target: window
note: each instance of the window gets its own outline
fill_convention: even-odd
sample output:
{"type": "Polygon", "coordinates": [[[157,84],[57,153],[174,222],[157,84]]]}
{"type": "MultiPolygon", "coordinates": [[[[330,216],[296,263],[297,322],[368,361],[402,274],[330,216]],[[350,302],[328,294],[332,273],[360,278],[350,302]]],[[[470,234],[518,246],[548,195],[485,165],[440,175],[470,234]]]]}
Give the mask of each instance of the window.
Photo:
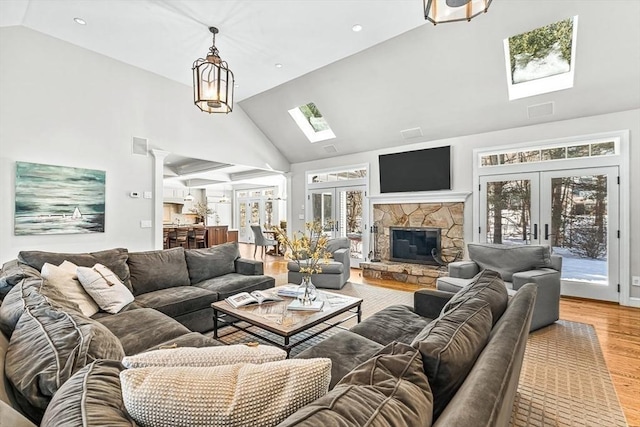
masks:
{"type": "Polygon", "coordinates": [[[310,174],[307,175],[308,183],[322,183],[327,182],[346,181],[355,179],[366,178],[367,176],[367,168],[356,168],[354,169],[342,170],[338,170],[324,173],[310,174]]]}
{"type": "Polygon", "coordinates": [[[528,148],[521,151],[512,151],[497,153],[483,153],[480,158],[480,167],[488,167],[502,165],[508,165],[524,163],[544,162],[549,161],[615,155],[616,153],[616,145],[615,141],[597,141],[599,142],[572,143],[564,146],[533,148],[528,148]]]}
{"type": "Polygon", "coordinates": [[[315,104],[311,102],[288,111],[298,126],[309,140],[311,143],[332,139],[336,137],[325,118],[323,116],[315,104]]]}
{"type": "Polygon", "coordinates": [[[509,94],[509,99],[513,100],[564,89],[572,88],[574,79],[578,16],[574,16],[521,34],[515,35],[504,40],[505,59],[509,94]]]}

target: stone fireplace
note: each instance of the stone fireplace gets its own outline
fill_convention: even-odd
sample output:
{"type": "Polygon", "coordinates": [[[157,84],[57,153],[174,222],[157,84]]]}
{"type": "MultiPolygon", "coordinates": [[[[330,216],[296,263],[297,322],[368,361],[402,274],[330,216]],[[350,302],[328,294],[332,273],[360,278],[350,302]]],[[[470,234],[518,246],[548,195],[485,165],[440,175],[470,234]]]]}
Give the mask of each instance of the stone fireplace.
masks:
{"type": "MultiPolygon", "coordinates": [[[[435,250],[441,260],[447,262],[453,261],[457,257],[462,257],[465,246],[464,237],[464,202],[392,203],[377,203],[372,204],[374,225],[378,232],[371,235],[376,244],[376,254],[381,262],[371,262],[361,263],[364,277],[387,279],[433,287],[437,278],[446,274],[446,269],[433,259],[425,254],[418,256],[418,248],[422,243],[414,240],[412,244],[408,235],[401,235],[399,240],[405,240],[400,245],[402,254],[408,254],[412,257],[414,251],[416,259],[421,257],[428,262],[420,263],[406,260],[398,261],[393,252],[392,239],[395,230],[439,230],[439,249],[435,250]]],[[[425,240],[423,251],[431,252],[425,240]]]]}

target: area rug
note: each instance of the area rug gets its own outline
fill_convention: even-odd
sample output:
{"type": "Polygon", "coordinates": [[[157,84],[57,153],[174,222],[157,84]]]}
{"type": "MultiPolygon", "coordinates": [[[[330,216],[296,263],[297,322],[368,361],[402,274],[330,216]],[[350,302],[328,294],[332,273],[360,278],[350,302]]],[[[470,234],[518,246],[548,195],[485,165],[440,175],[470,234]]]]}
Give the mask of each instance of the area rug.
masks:
{"type": "MultiPolygon", "coordinates": [[[[532,333],[529,337],[510,425],[518,427],[531,426],[537,427],[592,426],[618,427],[627,425],[601,351],[595,330],[591,325],[566,321],[561,321],[532,333]]],[[[413,305],[413,293],[355,283],[348,283],[342,290],[332,292],[363,298],[363,319],[390,305],[400,304],[413,305]]],[[[294,348],[291,352],[292,356],[341,330],[334,328],[294,348]]],[[[243,332],[223,336],[222,341],[228,344],[255,341],[256,338],[243,332]]],[[[355,318],[342,325],[348,328],[355,324],[355,318]]],[[[280,340],[277,336],[264,332],[270,339],[280,340]]],[[[226,328],[221,331],[223,335],[232,329],[226,328]]],[[[302,333],[299,338],[304,338],[308,333],[302,333]]]]}
{"type": "Polygon", "coordinates": [[[528,340],[511,422],[511,426],[606,426],[610,427],[627,426],[625,418],[603,357],[595,329],[591,325],[561,320],[552,325],[531,333],[528,340]]]}

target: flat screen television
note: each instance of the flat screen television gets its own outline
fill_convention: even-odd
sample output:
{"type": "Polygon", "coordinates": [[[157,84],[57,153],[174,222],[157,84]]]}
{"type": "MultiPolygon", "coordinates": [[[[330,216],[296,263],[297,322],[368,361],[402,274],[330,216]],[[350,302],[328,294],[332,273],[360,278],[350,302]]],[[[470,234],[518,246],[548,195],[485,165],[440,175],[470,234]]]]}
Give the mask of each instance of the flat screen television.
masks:
{"type": "Polygon", "coordinates": [[[451,179],[450,146],[380,155],[379,159],[380,193],[424,191],[451,190],[451,179]]]}

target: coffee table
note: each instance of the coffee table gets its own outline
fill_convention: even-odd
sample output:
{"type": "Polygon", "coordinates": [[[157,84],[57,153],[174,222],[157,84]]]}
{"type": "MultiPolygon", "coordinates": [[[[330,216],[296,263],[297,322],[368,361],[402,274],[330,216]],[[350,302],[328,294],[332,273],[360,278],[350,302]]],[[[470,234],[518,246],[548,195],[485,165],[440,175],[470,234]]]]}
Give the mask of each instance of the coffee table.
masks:
{"type": "MultiPolygon", "coordinates": [[[[214,338],[218,339],[230,335],[239,331],[243,331],[282,349],[289,353],[292,348],[305,342],[310,339],[355,317],[359,324],[362,314],[361,309],[362,299],[330,292],[318,290],[317,300],[323,300],[324,304],[321,311],[297,311],[287,310],[287,305],[295,298],[282,297],[284,301],[266,302],[261,305],[252,305],[235,308],[224,300],[212,303],[214,330],[214,338]],[[295,335],[321,324],[325,326],[320,330],[293,342],[290,340],[295,335]],[[266,336],[262,331],[267,331],[283,338],[282,342],[278,342],[266,336]],[[221,336],[218,334],[220,327],[231,326],[234,330],[221,336]],[[236,319],[236,321],[226,321],[221,315],[229,316],[236,319]],[[245,321],[250,326],[242,326],[237,324],[237,320],[245,321]],[[351,314],[335,319],[340,315],[347,312],[351,314]],[[258,330],[249,330],[255,326],[258,330]]],[[[269,292],[277,294],[278,287],[262,292],[269,292]]]]}

